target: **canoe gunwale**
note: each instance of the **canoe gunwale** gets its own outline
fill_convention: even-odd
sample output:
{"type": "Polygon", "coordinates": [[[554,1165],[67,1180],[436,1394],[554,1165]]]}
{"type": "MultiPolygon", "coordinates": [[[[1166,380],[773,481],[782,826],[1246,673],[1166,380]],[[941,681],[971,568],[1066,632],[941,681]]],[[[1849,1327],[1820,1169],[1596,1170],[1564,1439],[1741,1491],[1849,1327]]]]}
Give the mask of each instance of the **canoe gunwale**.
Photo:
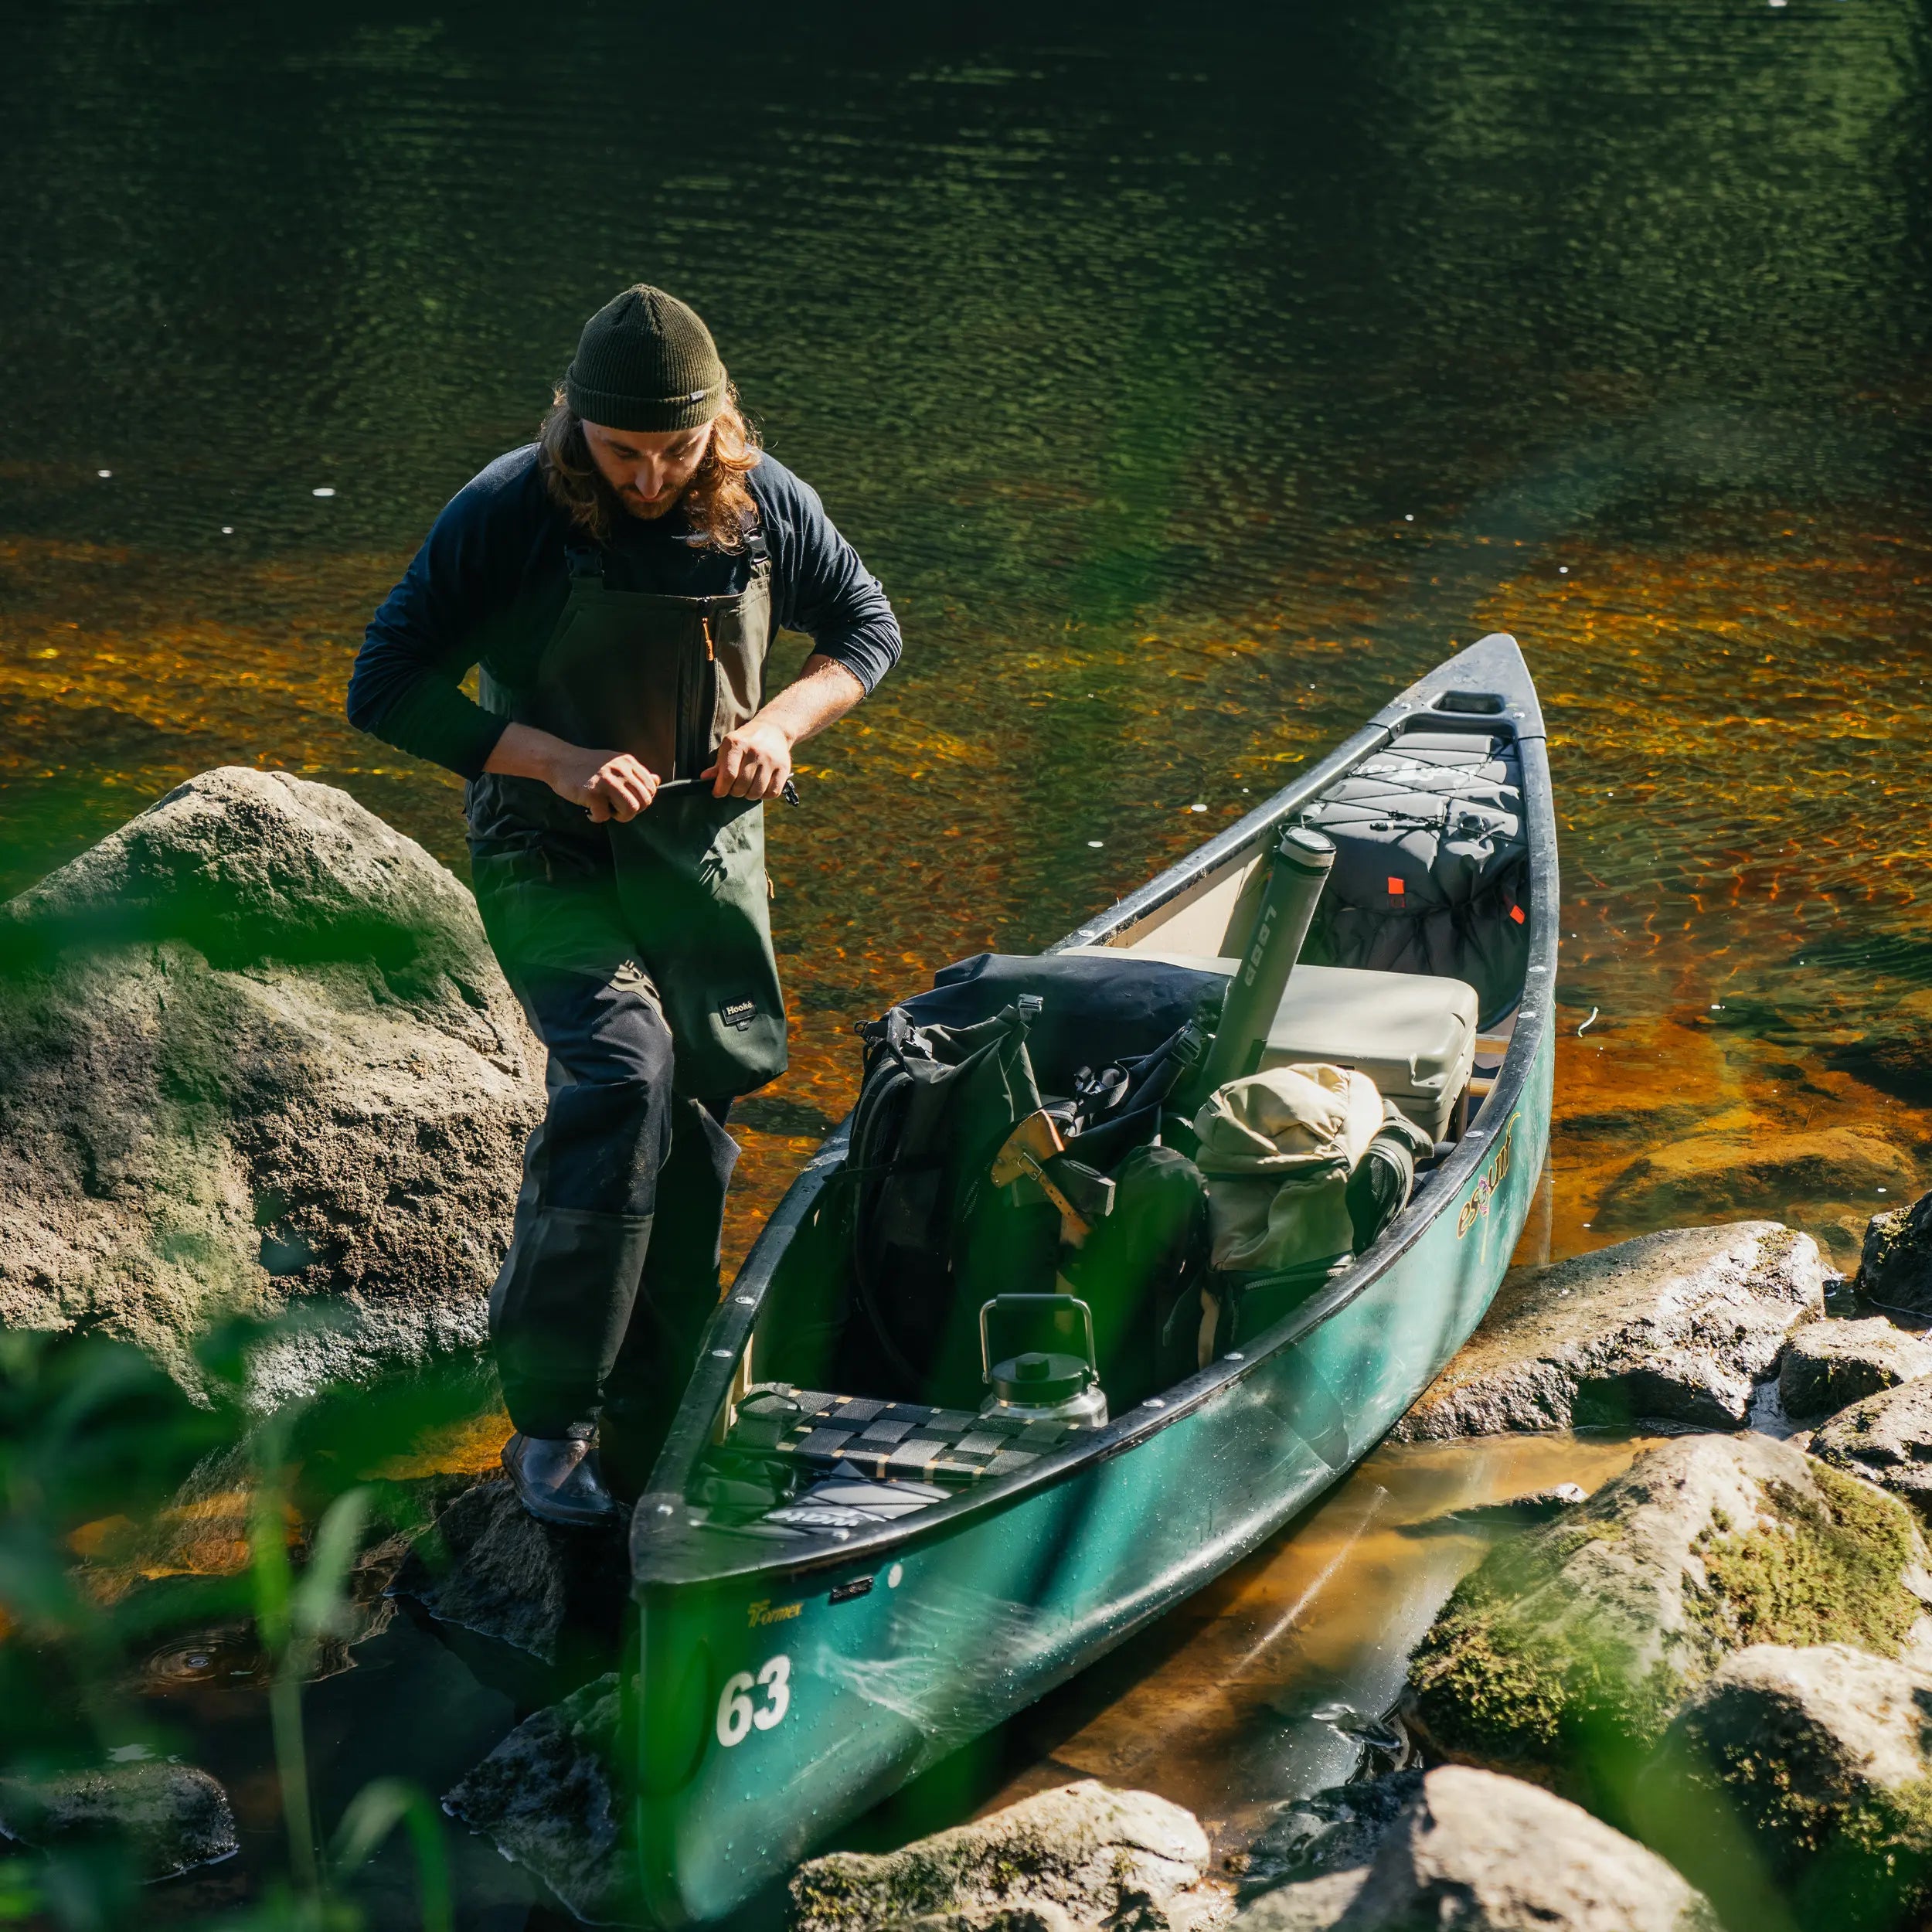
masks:
{"type": "Polygon", "coordinates": [[[1273,828],[1362,760],[1414,729],[1508,730],[1520,756],[1530,878],[1529,957],[1515,1026],[1490,1094],[1451,1156],[1358,1263],[1244,1346],[1238,1359],[1225,1355],[1150,1400],[995,1483],[977,1485],[917,1513],[846,1537],[781,1541],[690,1519],[683,1486],[704,1450],[781,1259],[847,1151],[850,1117],[828,1136],[767,1222],[706,1329],[699,1361],[654,1473],[653,1488],[638,1502],[630,1536],[633,1593],[773,1576],[866,1569],[956,1532],[964,1517],[990,1520],[1089,1468],[1129,1451],[1225,1394],[1363,1294],[1404,1258],[1491,1155],[1493,1138],[1517,1109],[1553,1019],[1560,917],[1556,825],[1543,717],[1515,640],[1497,633],[1435,668],[1326,756],[1241,819],[1046,951],[1109,943],[1253,846],[1273,828]],[[1509,706],[1500,716],[1437,709],[1424,694],[1457,667],[1484,674],[1509,706]]]}

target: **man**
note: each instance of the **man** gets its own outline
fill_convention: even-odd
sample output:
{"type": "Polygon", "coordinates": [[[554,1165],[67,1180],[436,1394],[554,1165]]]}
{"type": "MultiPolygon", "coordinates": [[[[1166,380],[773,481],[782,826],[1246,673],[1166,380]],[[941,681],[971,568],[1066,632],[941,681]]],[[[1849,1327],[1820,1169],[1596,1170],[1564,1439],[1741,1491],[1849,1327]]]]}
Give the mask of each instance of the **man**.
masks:
{"type": "Polygon", "coordinates": [[[645,1481],[717,1294],[723,1203],[736,1149],[723,1126],[730,1102],[784,1069],[785,1018],[769,931],[761,808],[789,785],[794,747],[857,704],[898,658],[901,640],[889,602],[809,488],[757,448],[706,326],[689,307],[654,287],[627,289],[590,320],[536,442],[498,458],[454,497],[370,625],[349,688],[348,715],[358,726],[463,774],[476,895],[492,945],[549,1055],[546,1117],[529,1141],[512,1245],[491,1297],[492,1336],[514,1430],[502,1458],[526,1509],[551,1522],[598,1524],[645,1481]],[[780,626],[809,633],[815,645],[794,683],[768,696],[764,679],[771,633],[780,626]],[[458,687],[479,665],[479,703],[458,687]]]}

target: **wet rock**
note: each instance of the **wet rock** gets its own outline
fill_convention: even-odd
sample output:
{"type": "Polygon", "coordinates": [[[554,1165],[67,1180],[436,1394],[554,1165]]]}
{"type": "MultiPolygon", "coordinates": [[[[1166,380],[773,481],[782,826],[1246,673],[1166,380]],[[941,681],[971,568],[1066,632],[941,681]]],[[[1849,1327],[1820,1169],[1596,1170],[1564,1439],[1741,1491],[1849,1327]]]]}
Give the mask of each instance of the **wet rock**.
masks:
{"type": "Polygon", "coordinates": [[[1863,1478],[1903,1498],[1925,1516],[1932,1517],[1932,1376],[1906,1383],[1859,1402],[1830,1418],[1814,1433],[1810,1444],[1811,1453],[1822,1461],[1863,1478]]]}
{"type": "Polygon", "coordinates": [[[1007,1915],[1051,1907],[1078,1928],[1132,1925],[1139,1932],[1207,1927],[1219,1923],[1232,1910],[1228,1893],[1204,1877],[1209,1859],[1208,1840],[1192,1813],[1147,1792],[1119,1791],[1088,1780],[1032,1797],[987,1817],[881,1855],[837,1852],[803,1865],[791,1880],[795,1932],[880,1932],[907,1923],[942,1920],[950,1927],[1018,1924],[1007,1915]]]}
{"type": "Polygon", "coordinates": [[[1264,1893],[1240,1913],[1233,1923],[1239,1932],[1330,1932],[1332,1928],[1358,1923],[1347,1915],[1368,1877],[1366,1868],[1357,1867],[1291,1883],[1264,1893]]]}
{"type": "Polygon", "coordinates": [[[1927,1193],[1914,1202],[1873,1216],[1866,1226],[1855,1284],[1858,1291],[1874,1304],[1932,1317],[1932,1193],[1927,1193]]]}
{"type": "Polygon", "coordinates": [[[32,1779],[15,1776],[0,1778],[0,1832],[33,1850],[58,1853],[104,1842],[124,1845],[135,1855],[142,1876],[151,1879],[172,1876],[227,1859],[239,1849],[234,1821],[226,1792],[213,1777],[195,1767],[163,1762],[134,1762],[32,1779]]]}
{"type": "Polygon", "coordinates": [[[488,950],[469,892],[426,852],[337,790],[281,774],[226,767],[191,781],[0,910],[0,1211],[10,1236],[0,1257],[0,1323],[58,1328],[87,1314],[141,1345],[192,1386],[191,1338],[219,1315],[305,1310],[312,1318],[254,1359],[254,1399],[264,1406],[336,1379],[483,1342],[488,1289],[509,1233],[525,1134],[542,1109],[540,1056],[488,950]]]}
{"type": "Polygon", "coordinates": [[[1681,1703],[1730,1654],[1757,1643],[1848,1643],[1889,1658],[1923,1643],[1924,1597],[1932,1595],[1922,1543],[1909,1510],[1880,1492],[1813,1460],[1791,1444],[1755,1435],[1689,1435],[1645,1453],[1577,1509],[1499,1546],[1458,1587],[1417,1651],[1410,1672],[1424,1751],[1498,1766],[1531,1765],[1562,1787],[1587,1794],[1590,1738],[1611,1733],[1642,1745],[1659,1736],[1681,1703]]]}
{"type": "Polygon", "coordinates": [[[1866,1199],[1879,1192],[1910,1193],[1917,1182],[1910,1157],[1891,1143],[1845,1126],[1812,1133],[1781,1135],[1705,1135],[1668,1142],[1626,1167],[1607,1188],[1592,1218],[1597,1229],[1608,1230],[1709,1215],[1756,1212],[1782,1215],[1793,1202],[1866,1199]]]}
{"type": "Polygon", "coordinates": [[[1243,1896],[1277,1885],[1366,1866],[1391,1824],[1422,1790],[1423,1773],[1409,1769],[1363,1782],[1330,1787],[1284,1805],[1249,1849],[1241,1881],[1243,1896]]]}
{"type": "Polygon", "coordinates": [[[1397,1427],[1397,1438],[1412,1440],[1659,1419],[1723,1430],[1744,1426],[1755,1383],[1770,1373],[1791,1327],[1821,1306],[1825,1271],[1815,1241],[1772,1222],[1658,1232],[1512,1278],[1477,1333],[1397,1427]]]}
{"type": "Polygon", "coordinates": [[[1932,1900],[1932,1675],[1839,1643],[1803,1648],[1758,1645],[1727,1658],[1681,1709],[1641,1783],[1637,1808],[1645,1835],[1724,1904],[1733,1923],[1756,1917],[1750,1896],[1727,1896],[1750,1862],[1736,1857],[1735,1830],[1742,1825],[1760,1869],[1787,1898],[1800,1923],[1893,1925],[1932,1900]]]}
{"type": "Polygon", "coordinates": [[[1407,1928],[1454,1926],[1459,1932],[1716,1932],[1716,1921],[1706,1900],[1658,1855],[1571,1804],[1532,1784],[1453,1764],[1432,1770],[1386,1830],[1363,1869],[1285,1886],[1246,1905],[1235,1923],[1240,1932],[1407,1932],[1407,1928]]]}
{"type": "Polygon", "coordinates": [[[1506,1499],[1453,1510],[1415,1524],[1403,1526],[1404,1533],[1413,1536],[1463,1533],[1471,1529],[1507,1529],[1547,1521],[1587,1500],[1588,1492],[1575,1482],[1565,1482],[1506,1499]]]}
{"type": "Polygon", "coordinates": [[[1882,1317],[1855,1321],[1821,1321],[1805,1325],[1792,1333],[1781,1365],[1778,1381],[1780,1396],[1787,1414],[1796,1418],[1826,1415],[1889,1387],[1932,1373],[1932,1343],[1903,1331],[1882,1317]]]}
{"type": "Polygon", "coordinates": [[[614,1765],[620,1703],[618,1678],[614,1672],[590,1682],[518,1726],[441,1801],[448,1816],[491,1838],[500,1852],[536,1873],[576,1917],[592,1925],[638,1924],[639,1893],[634,1857],[628,1844],[614,1765]]]}
{"type": "Polygon", "coordinates": [[[560,1527],[538,1522],[523,1509],[506,1478],[479,1483],[455,1499],[405,1555],[387,1594],[412,1601],[430,1617],[549,1665],[570,1668],[587,1656],[605,1661],[621,1633],[630,1583],[626,1530],[621,1525],[604,1530],[560,1527]]]}

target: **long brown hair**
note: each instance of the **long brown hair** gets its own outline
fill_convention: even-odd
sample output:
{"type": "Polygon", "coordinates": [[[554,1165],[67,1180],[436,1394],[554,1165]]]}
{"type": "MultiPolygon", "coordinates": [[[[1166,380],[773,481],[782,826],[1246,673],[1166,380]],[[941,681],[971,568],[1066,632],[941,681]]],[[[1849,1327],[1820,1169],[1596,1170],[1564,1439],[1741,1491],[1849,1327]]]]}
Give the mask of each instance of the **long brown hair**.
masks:
{"type": "MultiPolygon", "coordinates": [[[[736,388],[727,382],[723,403],[713,421],[709,447],[679,501],[693,541],[700,547],[730,552],[741,549],[756,517],[755,505],[744,478],[761,461],[758,435],[739,406],[736,388]]],[[[538,430],[539,462],[546,491],[575,524],[600,543],[608,538],[614,516],[626,515],[591,457],[579,416],[570,406],[560,384],[538,430]]]]}

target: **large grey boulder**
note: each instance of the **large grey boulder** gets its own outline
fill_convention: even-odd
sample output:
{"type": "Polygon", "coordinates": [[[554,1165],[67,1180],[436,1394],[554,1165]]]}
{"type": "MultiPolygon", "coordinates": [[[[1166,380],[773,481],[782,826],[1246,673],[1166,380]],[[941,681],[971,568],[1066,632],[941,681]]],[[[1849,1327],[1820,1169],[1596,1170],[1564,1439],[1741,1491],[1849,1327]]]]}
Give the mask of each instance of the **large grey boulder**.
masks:
{"type": "Polygon", "coordinates": [[[1870,1396],[1834,1415],[1813,1434],[1810,1449],[1821,1461],[1883,1487],[1907,1501],[1923,1515],[1932,1516],[1932,1376],[1925,1376],[1870,1396]]]}
{"type": "Polygon", "coordinates": [[[615,1672],[596,1679],[519,1724],[444,1798],[443,1808],[450,1817],[489,1838],[501,1852],[536,1874],[577,1918],[594,1926],[641,1923],[636,1862],[628,1841],[614,1762],[619,1719],[619,1684],[615,1672]]]}
{"type": "Polygon", "coordinates": [[[59,1853],[111,1842],[131,1852],[141,1876],[150,1880],[172,1876],[229,1858],[239,1849],[235,1822],[227,1794],[215,1777],[196,1767],[165,1762],[113,1763],[95,1768],[36,1777],[15,1775],[0,1779],[0,1833],[36,1851],[59,1853]]]}
{"type": "Polygon", "coordinates": [[[1877,1304],[1932,1317],[1932,1192],[1912,1203],[1872,1216],[1866,1227],[1855,1283],[1858,1291],[1877,1304]]]}
{"type": "Polygon", "coordinates": [[[940,1930],[1021,1932],[1015,1913],[1057,1913],[1074,1928],[1132,1927],[1135,1932],[1179,1932],[1219,1924],[1232,1912],[1231,1895],[1205,1877],[1211,1853],[1205,1833],[1191,1813],[1148,1792],[1116,1791],[1092,1780],[1032,1796],[991,1815],[883,1855],[836,1852],[801,1866],[791,1882],[795,1932],[879,1932],[913,1923],[940,1930]]]}
{"type": "Polygon", "coordinates": [[[1806,1324],[1792,1334],[1779,1367],[1779,1395],[1787,1416],[1804,1418],[1829,1414],[1880,1391],[1932,1373],[1932,1344],[1879,1317],[1862,1320],[1821,1321],[1806,1324]]]}
{"type": "Polygon", "coordinates": [[[55,1328],[88,1317],[143,1346],[192,1385],[191,1338],[220,1315],[311,1314],[255,1359],[253,1397],[260,1404],[484,1341],[488,1288],[507,1240],[524,1137],[542,1111],[541,1056],[489,951],[470,893],[425,852],[338,791],[281,773],[224,767],[190,781],[0,910],[0,1324],[55,1328]]]}
{"type": "Polygon", "coordinates": [[[1388,1828],[1364,1867],[1285,1886],[1247,1904],[1236,1920],[1236,1932],[1403,1932],[1450,1926],[1465,1932],[1715,1932],[1716,1921],[1705,1900],[1660,1857],[1569,1802],[1535,1786],[1477,1769],[1447,1765],[1428,1772],[1420,1791],[1388,1828]]]}
{"type": "Polygon", "coordinates": [[[1891,1497],[1812,1460],[1790,1444],[1749,1434],[1686,1436],[1645,1452],[1579,1508],[1496,1549],[1458,1587],[1416,1652],[1410,1670],[1424,1748],[1495,1766],[1528,1765],[1570,1789],[1588,1791],[1589,1739],[1611,1735],[1645,1747],[1660,1736],[1679,1705],[1730,1653],[1757,1643],[1851,1643],[1882,1657],[1921,1652],[1925,1600],[1932,1595],[1923,1546],[1910,1512],[1891,1497]]]}
{"type": "Polygon", "coordinates": [[[1843,1126],[1793,1134],[1714,1134],[1667,1139],[1622,1170],[1604,1191],[1592,1217],[1597,1229],[1609,1230],[1716,1215],[1757,1213],[1784,1216],[1794,1203],[1869,1202],[1875,1193],[1909,1194],[1917,1182],[1910,1156],[1889,1141],[1843,1126]]]}
{"type": "Polygon", "coordinates": [[[1397,1427],[1398,1438],[1412,1440],[1662,1419],[1720,1430],[1743,1427],[1756,1383],[1770,1375],[1790,1329],[1820,1308],[1826,1270],[1813,1238],[1767,1221],[1652,1233],[1513,1278],[1476,1334],[1397,1427]]]}
{"type": "Polygon", "coordinates": [[[1750,1899],[1730,1896],[1741,1873],[1763,1872],[1793,1903],[1799,1923],[1891,1926],[1932,1899],[1932,1675],[1839,1643],[1813,1646],[1756,1645],[1728,1658],[1679,1713],[1640,1783],[1636,1808],[1646,1837],[1726,1905],[1734,1923],[1751,1916],[1750,1899]],[[1741,1826],[1753,1856],[1738,1859],[1735,1838],[1741,1826]]]}

